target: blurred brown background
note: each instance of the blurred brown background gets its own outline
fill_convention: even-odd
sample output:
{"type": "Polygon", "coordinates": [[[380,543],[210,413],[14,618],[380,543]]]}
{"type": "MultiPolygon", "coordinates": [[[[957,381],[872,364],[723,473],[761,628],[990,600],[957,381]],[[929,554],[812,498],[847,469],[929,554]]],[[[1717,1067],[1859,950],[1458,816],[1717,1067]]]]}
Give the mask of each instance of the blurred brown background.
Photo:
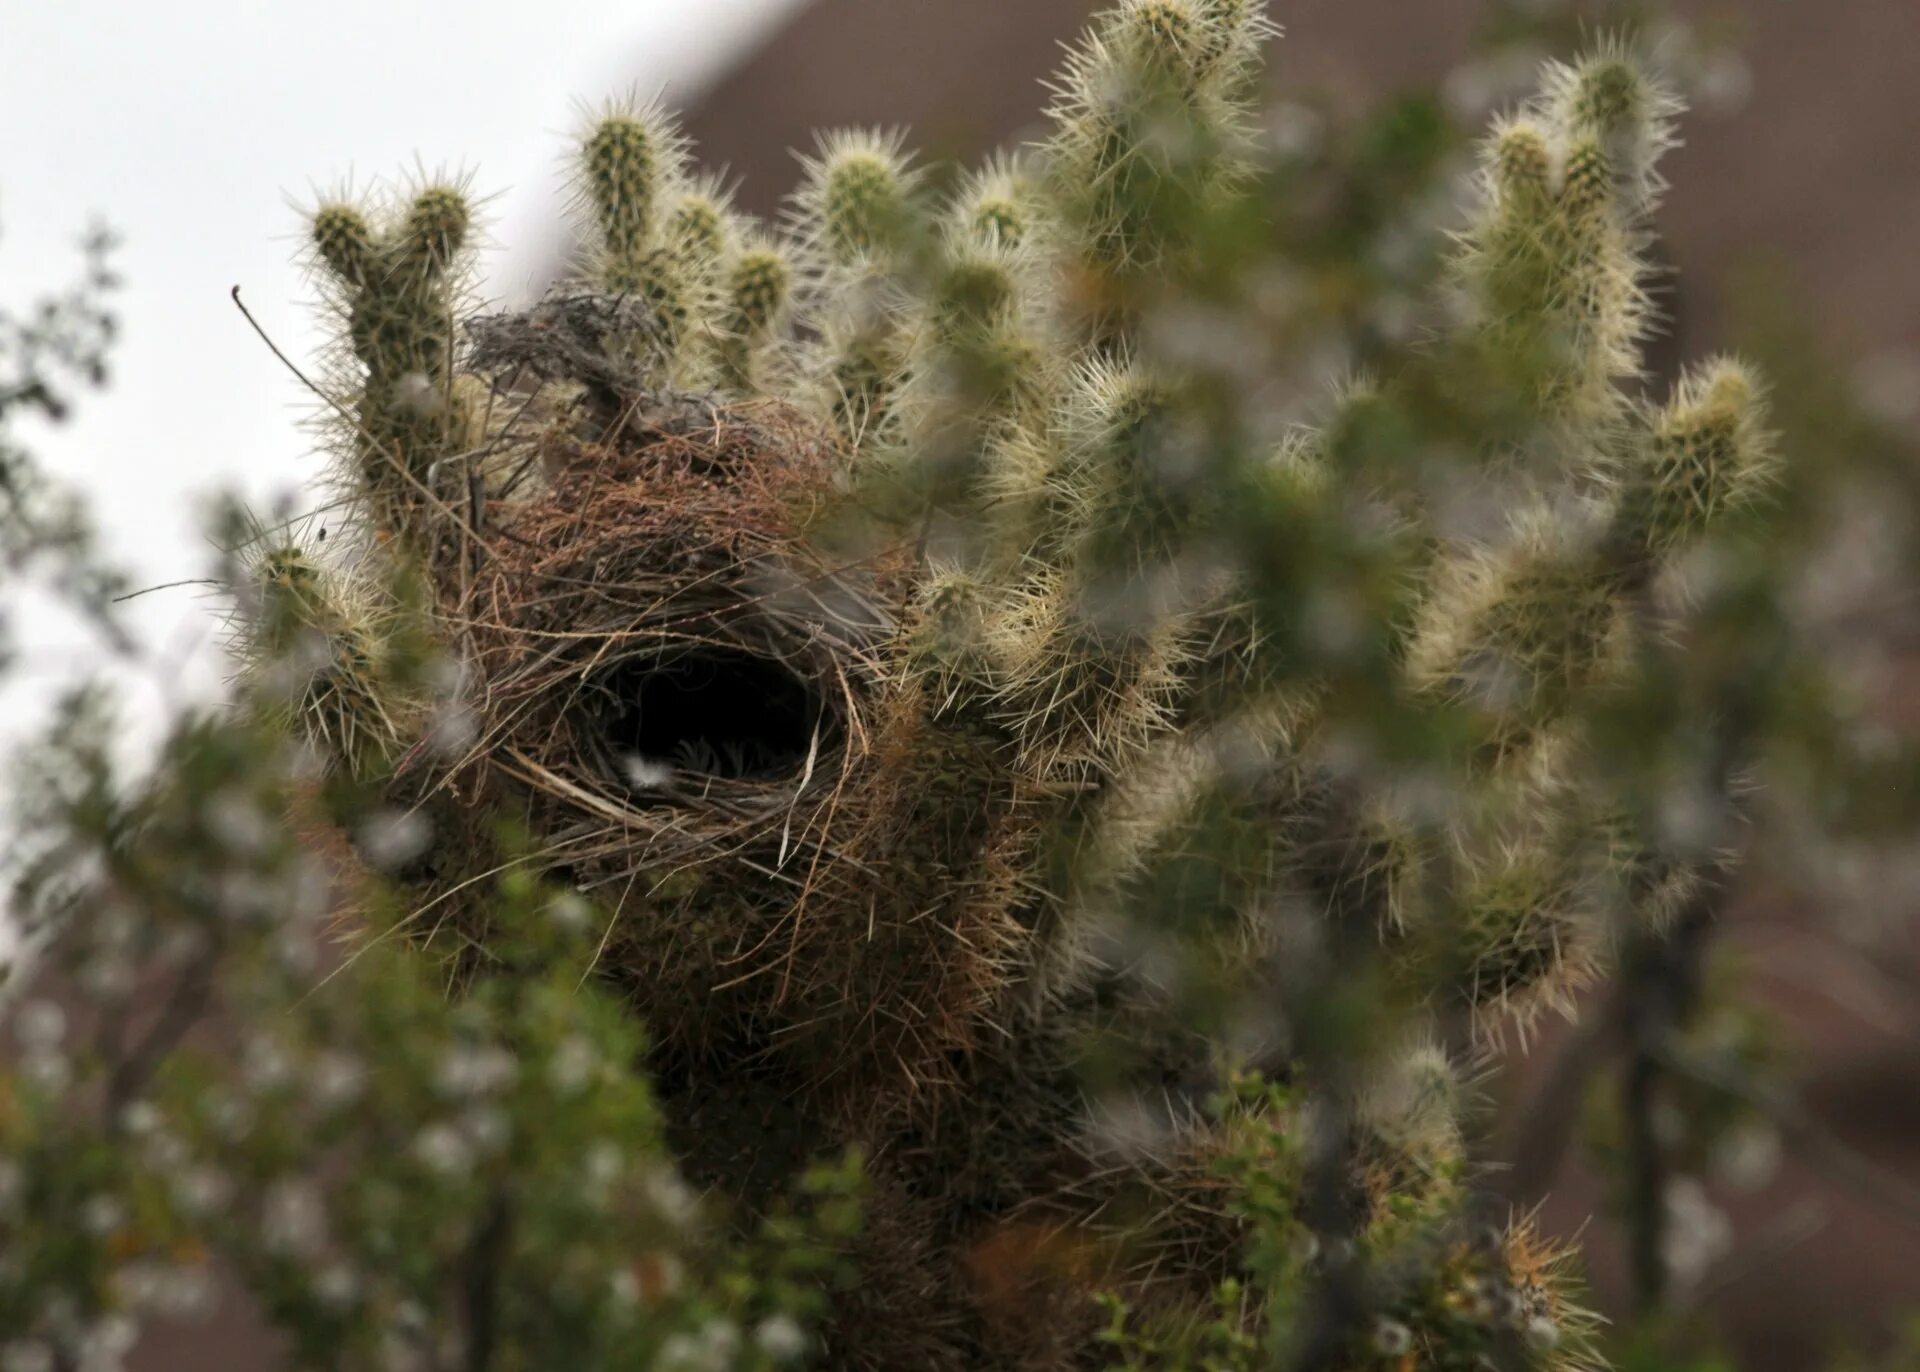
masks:
{"type": "MultiPolygon", "coordinates": [[[[1684,146],[1666,164],[1674,187],[1660,225],[1690,293],[1682,343],[1689,355],[1719,341],[1718,269],[1761,248],[1779,253],[1800,291],[1818,303],[1822,319],[1863,350],[1920,349],[1919,271],[1910,248],[1920,216],[1920,4],[1913,0],[1684,0],[1676,10],[1729,26],[1751,72],[1753,96],[1730,113],[1687,120],[1684,146]]],[[[805,145],[811,129],[842,125],[905,125],[928,154],[961,156],[998,143],[1036,123],[1044,81],[1089,11],[1085,0],[814,0],[707,89],[688,112],[687,126],[706,164],[728,166],[741,180],[745,205],[766,213],[797,178],[791,148],[805,145]]],[[[1407,84],[1436,84],[1467,55],[1484,7],[1479,0],[1270,0],[1271,11],[1287,32],[1269,60],[1275,93],[1325,90],[1354,103],[1407,84]]],[[[1592,5],[1603,29],[1607,8],[1592,5]]]]}

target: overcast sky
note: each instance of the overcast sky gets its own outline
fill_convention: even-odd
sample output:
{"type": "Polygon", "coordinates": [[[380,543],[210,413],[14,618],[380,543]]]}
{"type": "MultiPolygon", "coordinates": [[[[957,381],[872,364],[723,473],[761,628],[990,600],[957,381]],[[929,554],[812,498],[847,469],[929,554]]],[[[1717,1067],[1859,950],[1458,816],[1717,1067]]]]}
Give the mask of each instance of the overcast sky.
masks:
{"type": "MultiPolygon", "coordinates": [[[[308,360],[318,343],[292,261],[301,203],[350,180],[357,185],[418,165],[472,170],[476,191],[490,195],[486,292],[512,301],[554,248],[559,167],[574,106],[634,84],[683,98],[797,0],[471,0],[460,6],[411,0],[331,0],[323,6],[236,0],[26,0],[8,5],[0,45],[0,301],[15,309],[75,274],[79,233],[98,217],[122,234],[122,335],[108,392],[84,398],[73,422],[54,430],[24,424],[20,433],[51,470],[90,493],[109,549],[144,584],[203,576],[211,559],[197,520],[205,493],[232,487],[263,508],[302,487],[317,471],[298,423],[306,408],[299,387],[246,327],[228,298],[237,283],[256,316],[295,360],[308,360]]],[[[133,604],[135,628],[177,664],[150,680],[126,682],[135,713],[147,719],[220,683],[214,600],[191,589],[152,594],[133,604]]],[[[86,637],[32,606],[12,608],[37,697],[86,663],[86,637]]],[[[2,735],[18,737],[22,718],[15,689],[2,735]]]]}

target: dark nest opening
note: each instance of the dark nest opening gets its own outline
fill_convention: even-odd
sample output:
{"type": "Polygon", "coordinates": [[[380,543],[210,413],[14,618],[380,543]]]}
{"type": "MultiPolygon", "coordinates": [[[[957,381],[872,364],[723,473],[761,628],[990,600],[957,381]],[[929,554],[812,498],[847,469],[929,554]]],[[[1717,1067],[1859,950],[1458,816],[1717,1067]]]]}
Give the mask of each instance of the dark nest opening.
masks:
{"type": "Polygon", "coordinates": [[[816,686],[781,660],[718,643],[667,648],[627,658],[596,681],[590,698],[596,728],[615,767],[613,781],[631,783],[635,773],[664,768],[720,779],[771,781],[797,777],[837,729],[816,686]]]}
{"type": "MultiPolygon", "coordinates": [[[[774,405],[728,407],[700,397],[615,393],[618,378],[582,374],[563,358],[528,374],[558,392],[531,445],[526,487],[485,505],[485,527],[498,531],[475,568],[442,586],[469,634],[484,748],[471,749],[461,765],[511,784],[529,825],[543,836],[542,864],[568,869],[583,887],[665,908],[671,891],[697,884],[713,902],[735,884],[753,901],[798,900],[819,857],[837,846],[828,831],[848,822],[848,779],[866,765],[873,707],[885,690],[899,576],[889,558],[849,560],[816,547],[808,533],[836,493],[840,459],[830,440],[798,415],[774,405]],[[555,383],[578,375],[580,390],[555,383]]],[[[559,322],[528,336],[572,338],[559,322]]]]}

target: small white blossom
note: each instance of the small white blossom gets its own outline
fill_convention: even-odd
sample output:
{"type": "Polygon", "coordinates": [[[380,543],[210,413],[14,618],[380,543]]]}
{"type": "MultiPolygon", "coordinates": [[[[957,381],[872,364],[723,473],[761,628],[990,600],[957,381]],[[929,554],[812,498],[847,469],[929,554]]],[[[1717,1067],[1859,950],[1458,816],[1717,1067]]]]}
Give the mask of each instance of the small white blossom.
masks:
{"type": "Polygon", "coordinates": [[[678,1372],[719,1372],[730,1365],[740,1345],[740,1333],[738,1327],[729,1321],[717,1319],[705,1324],[696,1335],[676,1334],[664,1341],[661,1348],[659,1366],[664,1369],[674,1369],[678,1372]]]}
{"type": "Polygon", "coordinates": [[[647,1197],[659,1213],[671,1223],[683,1225],[695,1218],[698,1207],[698,1195],[672,1168],[660,1167],[649,1173],[644,1184],[647,1197]]]}
{"type": "Polygon", "coordinates": [[[1757,1120],[1733,1129],[1715,1147],[1711,1162],[1715,1174],[1732,1186],[1745,1191],[1758,1190],[1772,1180],[1778,1172],[1782,1157],[1782,1146],[1779,1131],[1769,1123],[1757,1120]]]}
{"type": "Polygon", "coordinates": [[[202,1165],[187,1169],[174,1180],[173,1193],[175,1204],[189,1216],[206,1216],[223,1207],[231,1198],[233,1191],[232,1183],[225,1175],[213,1167],[202,1165]]]}
{"type": "Polygon", "coordinates": [[[599,1057],[592,1043],[583,1036],[574,1035],[563,1041],[554,1052],[548,1064],[549,1079],[554,1088],[563,1093],[573,1093],[585,1087],[599,1061],[599,1057]]]}
{"type": "Polygon", "coordinates": [[[548,918],[560,929],[569,933],[577,933],[587,928],[592,912],[592,905],[576,892],[564,891],[555,894],[547,903],[545,908],[548,918]]]}
{"type": "Polygon", "coordinates": [[[379,871],[392,872],[427,851],[432,841],[433,832],[430,820],[418,810],[386,810],[370,818],[355,831],[356,847],[370,867],[379,871]]]}
{"type": "Polygon", "coordinates": [[[1382,1318],[1376,1324],[1373,1336],[1374,1345],[1384,1356],[1397,1357],[1409,1351],[1412,1345],[1412,1335],[1406,1325],[1395,1320],[1382,1318]]]}
{"type": "Polygon", "coordinates": [[[358,1293],[360,1285],[357,1274],[347,1264],[335,1262],[328,1265],[320,1270],[313,1279],[313,1293],[325,1304],[337,1310],[348,1306],[358,1293]]]}
{"type": "Polygon", "coordinates": [[[1721,1258],[1731,1250],[1734,1237],[1731,1222],[1725,1213],[1713,1204],[1702,1186],[1694,1178],[1682,1177],[1671,1184],[1666,1193],[1667,1225],[1664,1257],[1675,1286],[1682,1291],[1693,1288],[1721,1258]]]}
{"type": "Polygon", "coordinates": [[[107,1316],[85,1332],[79,1343],[77,1365],[80,1372],[119,1372],[127,1355],[139,1338],[139,1327],[132,1319],[122,1314],[113,1314],[107,1316]]]}
{"type": "Polygon", "coordinates": [[[319,951],[314,940],[306,930],[295,926],[281,930],[271,941],[271,950],[276,963],[282,971],[296,978],[303,978],[311,974],[319,965],[319,951]]]}
{"type": "Polygon", "coordinates": [[[636,1274],[628,1268],[621,1268],[614,1271],[609,1278],[609,1292],[612,1300],[618,1305],[630,1307],[638,1304],[641,1293],[640,1283],[636,1274]]]}
{"type": "Polygon", "coordinates": [[[790,1361],[798,1358],[805,1351],[807,1343],[804,1331],[792,1317],[784,1313],[777,1313],[762,1320],[755,1329],[754,1342],[760,1351],[777,1361],[790,1361]]]}
{"type": "Polygon", "coordinates": [[[223,1093],[211,1099],[207,1107],[208,1120],[221,1137],[230,1142],[239,1141],[251,1129],[254,1117],[251,1105],[237,1096],[223,1093]]]}
{"type": "Polygon", "coordinates": [[[617,1145],[605,1140],[600,1140],[589,1146],[583,1158],[583,1171],[588,1188],[597,1193],[604,1193],[618,1181],[626,1170],[624,1154],[617,1145]]]}
{"type": "Polygon", "coordinates": [[[126,1210],[122,1201],[117,1197],[105,1194],[98,1194],[89,1198],[79,1209],[82,1226],[95,1235],[107,1235],[120,1228],[126,1218],[126,1210]]]}
{"type": "Polygon", "coordinates": [[[492,1107],[481,1107],[468,1110],[462,1117],[461,1124],[463,1133],[479,1152],[485,1154],[493,1153],[505,1146],[512,1133],[511,1121],[503,1111],[492,1107]]]}
{"type": "Polygon", "coordinates": [[[415,1140],[414,1153],[430,1167],[443,1173],[454,1173],[464,1169],[472,1162],[472,1148],[459,1130],[449,1123],[438,1123],[423,1129],[415,1140]]]}
{"type": "Polygon", "coordinates": [[[456,1099],[491,1094],[510,1084],[517,1074],[518,1064],[513,1055],[496,1046],[476,1046],[461,1045],[450,1049],[440,1061],[436,1084],[443,1095],[456,1099]]]}
{"type": "Polygon", "coordinates": [[[66,1088],[72,1077],[71,1067],[65,1055],[52,1048],[36,1048],[24,1052],[21,1057],[20,1068],[23,1078],[48,1093],[58,1093],[66,1088]]]}
{"type": "Polygon", "coordinates": [[[444,401],[440,387],[436,385],[434,379],[424,372],[415,371],[404,374],[393,383],[391,394],[392,404],[396,410],[410,413],[423,418],[430,418],[442,412],[444,401]]]}
{"type": "Polygon", "coordinates": [[[131,990],[136,979],[135,966],[124,957],[101,954],[90,958],[78,973],[79,984],[96,1001],[120,999],[131,990]]]}
{"type": "Polygon", "coordinates": [[[252,855],[264,852],[278,830],[254,799],[228,790],[218,793],[206,803],[206,817],[209,830],[235,854],[252,855]]]}
{"type": "Polygon", "coordinates": [[[61,1007],[51,1001],[35,1000],[22,1005],[16,1020],[15,1033],[23,1049],[53,1049],[63,1041],[67,1027],[66,1016],[61,1007]]]}
{"type": "Polygon", "coordinates": [[[317,1187],[309,1181],[290,1179],[276,1183],[268,1192],[263,1202],[261,1226],[263,1241],[269,1250],[293,1256],[311,1255],[324,1244],[326,1236],[326,1216],[323,1200],[317,1187]]]}
{"type": "Polygon", "coordinates": [[[132,1263],[118,1274],[117,1283],[121,1296],[127,1305],[177,1320],[198,1318],[209,1312],[214,1304],[214,1287],[207,1273],[201,1268],[156,1261],[132,1263]]]}
{"type": "Polygon", "coordinates": [[[137,1100],[122,1108],[120,1119],[121,1126],[127,1134],[137,1139],[145,1138],[153,1134],[161,1125],[162,1117],[158,1108],[148,1101],[137,1100]]]}
{"type": "Polygon", "coordinates": [[[360,1064],[347,1054],[334,1050],[326,1050],[317,1057],[309,1074],[309,1081],[314,1101],[324,1110],[340,1110],[352,1104],[363,1094],[366,1074],[360,1064]]]}
{"type": "Polygon", "coordinates": [[[275,1090],[287,1084],[293,1076],[293,1064],[285,1051],[278,1045],[267,1039],[256,1039],[247,1045],[242,1062],[242,1076],[248,1087],[255,1092],[263,1093],[275,1090]]]}
{"type": "Polygon", "coordinates": [[[52,1372],[55,1363],[53,1350],[46,1343],[36,1340],[12,1342],[0,1350],[0,1372],[52,1372]]]}
{"type": "Polygon", "coordinates": [[[691,1335],[676,1333],[663,1341],[659,1350],[658,1365],[665,1372],[689,1372],[705,1366],[701,1347],[691,1335]]]}

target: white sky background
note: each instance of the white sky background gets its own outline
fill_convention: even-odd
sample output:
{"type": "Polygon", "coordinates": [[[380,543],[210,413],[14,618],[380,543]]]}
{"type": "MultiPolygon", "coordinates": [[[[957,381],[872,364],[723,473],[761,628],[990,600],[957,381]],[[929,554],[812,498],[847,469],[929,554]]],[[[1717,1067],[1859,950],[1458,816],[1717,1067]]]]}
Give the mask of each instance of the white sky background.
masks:
{"type": "MultiPolygon", "coordinates": [[[[563,157],[576,100],[595,100],[633,84],[681,101],[798,0],[471,0],[458,6],[410,0],[330,0],[318,6],[255,0],[7,0],[0,30],[0,300],[13,311],[79,275],[78,236],[97,217],[121,234],[120,339],[105,392],[78,394],[74,419],[59,427],[22,423],[15,431],[51,474],[80,486],[91,499],[106,549],[142,585],[207,575],[213,555],[199,524],[207,493],[233,488],[261,511],[299,492],[319,471],[299,422],[312,402],[245,324],[228,297],[232,285],[283,349],[304,367],[320,343],[293,258],[301,222],[295,206],[350,180],[359,186],[418,165],[472,170],[495,248],[484,257],[484,293],[507,304],[520,300],[557,245],[563,157]]],[[[201,588],[156,592],[128,605],[130,626],[163,656],[161,670],[123,684],[132,735],[150,737],[167,710],[219,689],[226,668],[218,649],[220,601],[201,588]]],[[[23,678],[0,695],[0,747],[31,733],[55,685],[100,664],[85,632],[38,602],[10,605],[23,678]]]]}

